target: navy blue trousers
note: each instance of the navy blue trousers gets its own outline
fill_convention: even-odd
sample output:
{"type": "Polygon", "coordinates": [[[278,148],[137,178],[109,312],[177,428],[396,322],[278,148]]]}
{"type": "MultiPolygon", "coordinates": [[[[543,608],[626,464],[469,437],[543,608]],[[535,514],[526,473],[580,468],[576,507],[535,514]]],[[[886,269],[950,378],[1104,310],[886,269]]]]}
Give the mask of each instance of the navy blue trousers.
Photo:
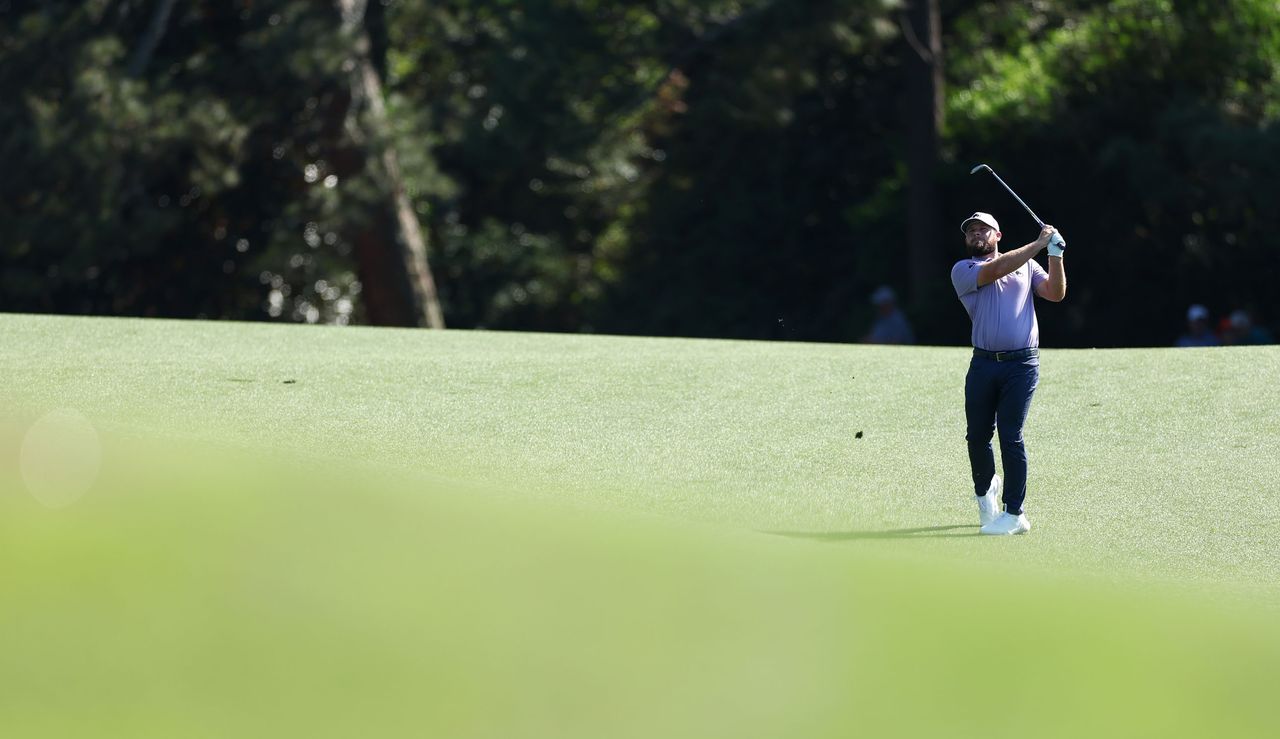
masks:
{"type": "Polygon", "coordinates": [[[1020,514],[1026,494],[1028,466],[1023,434],[1023,428],[1039,377],[1039,357],[1010,361],[999,361],[975,356],[972,360],[965,382],[965,402],[968,450],[976,496],[985,494],[995,473],[995,464],[992,443],[993,434],[998,428],[1004,477],[1003,494],[1005,510],[1012,514],[1020,514]]]}

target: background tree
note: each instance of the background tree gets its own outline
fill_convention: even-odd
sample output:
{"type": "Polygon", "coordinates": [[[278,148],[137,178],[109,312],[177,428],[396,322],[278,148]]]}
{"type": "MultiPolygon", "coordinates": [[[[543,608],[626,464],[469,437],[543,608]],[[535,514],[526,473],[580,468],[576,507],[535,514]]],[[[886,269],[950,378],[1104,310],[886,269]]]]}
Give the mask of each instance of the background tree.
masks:
{"type": "MultiPolygon", "coordinates": [[[[348,122],[353,134],[365,142],[367,149],[381,165],[381,175],[398,224],[397,239],[404,270],[395,270],[394,277],[405,275],[408,284],[407,292],[413,299],[405,312],[412,316],[410,324],[442,329],[445,325],[436,286],[427,255],[427,240],[407,191],[397,146],[393,140],[393,127],[387,112],[383,94],[382,73],[374,64],[373,54],[385,55],[385,46],[379,46],[375,53],[367,25],[371,16],[366,13],[366,0],[338,0],[343,17],[342,32],[352,46],[352,55],[350,59],[353,101],[365,108],[365,116],[353,116],[348,122]]],[[[381,279],[390,281],[394,276],[386,275],[381,279]]],[[[389,316],[379,322],[392,322],[389,316]]]]}
{"type": "Polygon", "coordinates": [[[966,318],[948,291],[946,268],[962,252],[954,224],[975,208],[997,212],[1011,246],[1033,239],[1035,227],[994,183],[966,175],[973,163],[988,161],[1071,240],[1071,300],[1041,307],[1047,345],[1166,345],[1178,334],[1187,304],[1205,302],[1216,314],[1247,307],[1264,324],[1280,320],[1270,294],[1280,97],[1280,8],[1266,0],[1043,0],[920,0],[894,5],[872,0],[662,0],[650,3],[604,3],[597,0],[377,0],[346,33],[336,4],[289,0],[90,0],[86,2],[0,0],[0,160],[11,175],[0,181],[0,310],[414,325],[426,322],[416,264],[428,264],[450,326],[820,340],[855,340],[872,320],[867,294],[884,282],[914,295],[909,312],[923,341],[960,344],[967,340],[966,318]],[[356,30],[368,35],[368,64],[382,88],[385,118],[373,128],[351,83],[359,58],[356,30]],[[422,248],[403,249],[409,220],[421,223],[422,248]],[[386,175],[389,150],[400,166],[400,185],[386,175]]]}

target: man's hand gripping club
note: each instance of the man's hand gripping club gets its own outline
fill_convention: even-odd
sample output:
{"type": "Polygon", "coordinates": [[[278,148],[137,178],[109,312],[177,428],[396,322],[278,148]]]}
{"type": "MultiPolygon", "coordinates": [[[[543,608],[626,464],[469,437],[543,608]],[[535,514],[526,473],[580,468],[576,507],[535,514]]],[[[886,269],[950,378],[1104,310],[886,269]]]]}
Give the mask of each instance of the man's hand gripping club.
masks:
{"type": "Polygon", "coordinates": [[[1000,255],[983,266],[979,272],[978,285],[983,286],[991,283],[1017,270],[1042,250],[1050,246],[1050,256],[1061,256],[1065,242],[1052,225],[1044,225],[1037,240],[1017,249],[1000,255]],[[1054,255],[1055,241],[1061,244],[1055,248],[1058,254],[1054,255]]]}

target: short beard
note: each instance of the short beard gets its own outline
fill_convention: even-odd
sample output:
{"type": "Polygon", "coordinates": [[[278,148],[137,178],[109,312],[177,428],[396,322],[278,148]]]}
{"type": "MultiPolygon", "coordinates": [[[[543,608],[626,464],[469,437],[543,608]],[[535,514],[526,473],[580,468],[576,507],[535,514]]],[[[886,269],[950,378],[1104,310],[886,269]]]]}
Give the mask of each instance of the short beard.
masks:
{"type": "Polygon", "coordinates": [[[995,245],[986,242],[985,244],[973,245],[966,244],[967,253],[972,257],[987,256],[995,252],[995,245]]]}

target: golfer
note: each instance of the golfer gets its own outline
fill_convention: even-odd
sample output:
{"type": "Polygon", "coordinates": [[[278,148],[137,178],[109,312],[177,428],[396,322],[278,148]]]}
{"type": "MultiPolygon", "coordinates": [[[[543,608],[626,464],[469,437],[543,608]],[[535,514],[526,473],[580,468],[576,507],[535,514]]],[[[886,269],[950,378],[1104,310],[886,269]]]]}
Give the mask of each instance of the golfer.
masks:
{"type": "Polygon", "coordinates": [[[961,223],[968,256],[954,265],[950,274],[956,293],[971,318],[973,355],[966,379],[965,394],[968,451],[982,534],[1003,535],[1027,533],[1031,527],[1023,509],[1029,472],[1022,430],[1039,377],[1039,333],[1032,295],[1056,302],[1065,298],[1066,282],[1062,256],[1065,244],[1052,226],[1045,225],[1035,241],[1003,254],[999,252],[1000,229],[994,216],[978,211],[961,223]],[[1003,513],[1000,508],[1002,480],[996,473],[991,439],[998,428],[1003,468],[1003,513]],[[1050,252],[1048,273],[1032,258],[1048,246],[1050,252]]]}

